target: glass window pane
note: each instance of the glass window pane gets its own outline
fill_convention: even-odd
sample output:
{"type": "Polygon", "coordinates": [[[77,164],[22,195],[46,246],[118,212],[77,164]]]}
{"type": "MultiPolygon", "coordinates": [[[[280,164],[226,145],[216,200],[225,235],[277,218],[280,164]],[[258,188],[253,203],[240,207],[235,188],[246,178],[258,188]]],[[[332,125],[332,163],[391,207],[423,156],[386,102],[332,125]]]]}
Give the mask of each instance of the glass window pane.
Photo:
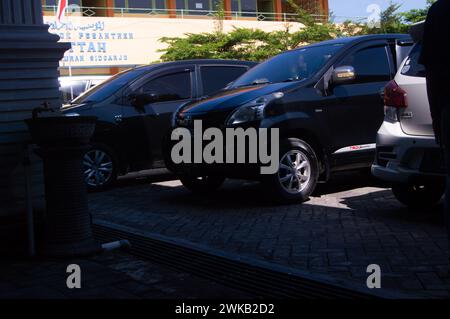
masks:
{"type": "Polygon", "coordinates": [[[192,10],[208,10],[209,8],[209,0],[191,0],[193,1],[189,1],[188,6],[189,9],[192,10]]]}
{"type": "Polygon", "coordinates": [[[385,46],[377,47],[364,49],[353,54],[344,59],[340,65],[344,66],[354,66],[357,78],[357,82],[365,82],[386,81],[390,80],[391,73],[390,66],[385,46]]]}
{"type": "Polygon", "coordinates": [[[185,6],[185,0],[176,0],[176,7],[178,10],[182,9],[186,9],[185,6]]]}
{"type": "Polygon", "coordinates": [[[155,0],[155,3],[156,9],[166,9],[166,0],[155,0]]]}
{"type": "Polygon", "coordinates": [[[256,1],[254,0],[241,0],[241,7],[243,12],[256,12],[256,1]]]}
{"type": "Polygon", "coordinates": [[[274,57],[256,66],[244,74],[244,75],[234,82],[233,87],[252,85],[256,83],[277,83],[287,81],[295,81],[309,78],[316,74],[328,61],[332,56],[342,48],[342,45],[325,45],[314,47],[309,47],[285,52],[274,57]]]}
{"type": "Polygon", "coordinates": [[[165,75],[152,80],[148,82],[142,87],[138,90],[140,94],[141,93],[151,94],[155,94],[160,97],[165,101],[172,100],[176,100],[189,99],[191,96],[191,81],[190,72],[183,72],[181,73],[177,73],[165,75]]]}
{"type": "Polygon", "coordinates": [[[130,8],[139,8],[150,9],[151,7],[151,0],[128,0],[129,9],[130,8]]]}
{"type": "Polygon", "coordinates": [[[82,80],[84,81],[74,81],[62,82],[61,84],[60,91],[62,95],[63,103],[65,103],[77,97],[86,90],[87,84],[87,80],[82,80]],[[72,94],[73,92],[73,96],[72,98],[72,94]]]}
{"type": "Polygon", "coordinates": [[[401,72],[402,72],[403,75],[415,77],[425,77],[426,75],[426,71],[425,66],[419,63],[419,59],[421,51],[422,46],[419,42],[412,50],[401,72]]]}
{"type": "Polygon", "coordinates": [[[117,8],[126,8],[126,0],[115,0],[114,5],[117,8]]]}
{"type": "Polygon", "coordinates": [[[256,0],[231,0],[231,10],[234,12],[239,12],[241,16],[250,16],[255,17],[256,15],[256,0]]]}
{"type": "Polygon", "coordinates": [[[215,66],[207,66],[201,68],[202,83],[203,89],[203,94],[208,95],[219,90],[223,88],[228,84],[236,79],[248,70],[244,67],[237,67],[215,66]]]}
{"type": "Polygon", "coordinates": [[[57,4],[57,0],[46,0],[45,3],[45,5],[50,6],[56,6],[57,4]]]}

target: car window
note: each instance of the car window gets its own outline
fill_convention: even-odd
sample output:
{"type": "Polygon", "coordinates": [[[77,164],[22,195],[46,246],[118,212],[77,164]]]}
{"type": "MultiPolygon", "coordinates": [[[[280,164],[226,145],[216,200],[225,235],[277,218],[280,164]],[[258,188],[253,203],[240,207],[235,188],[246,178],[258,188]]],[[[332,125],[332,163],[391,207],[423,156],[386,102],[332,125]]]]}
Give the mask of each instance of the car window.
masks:
{"type": "Polygon", "coordinates": [[[137,90],[137,93],[144,94],[155,94],[162,98],[163,100],[168,101],[182,100],[191,98],[191,72],[178,72],[180,73],[175,73],[163,75],[156,78],[154,78],[146,83],[137,90]]]}
{"type": "Polygon", "coordinates": [[[247,67],[225,66],[201,66],[201,74],[203,91],[203,95],[208,95],[214,92],[216,92],[223,88],[228,84],[236,79],[247,71],[247,67]]]}
{"type": "Polygon", "coordinates": [[[62,97],[64,103],[68,102],[82,94],[87,88],[87,85],[88,81],[86,80],[80,80],[76,81],[73,81],[61,82],[60,90],[62,97]]]}
{"type": "Polygon", "coordinates": [[[72,102],[75,104],[94,102],[99,102],[104,100],[110,97],[115,94],[121,89],[134,81],[138,78],[145,72],[144,68],[140,69],[132,69],[124,71],[93,87],[79,96],[79,97],[72,102]]]}
{"type": "Polygon", "coordinates": [[[405,63],[401,71],[402,76],[403,75],[415,77],[426,77],[425,66],[419,63],[419,59],[421,52],[421,50],[422,46],[420,42],[419,44],[415,45],[405,63]]]}
{"type": "Polygon", "coordinates": [[[90,85],[89,83],[89,88],[91,88],[100,84],[104,82],[107,79],[97,79],[95,80],[91,80],[90,85]]]}
{"type": "Polygon", "coordinates": [[[275,83],[297,81],[307,79],[315,75],[337,52],[343,48],[343,44],[334,44],[330,45],[322,45],[310,47],[306,47],[282,53],[252,68],[233,83],[232,87],[239,87],[262,84],[269,83],[275,83]]]}
{"type": "Polygon", "coordinates": [[[391,69],[385,45],[376,47],[365,48],[347,56],[338,66],[353,66],[356,73],[356,82],[359,83],[372,82],[385,81],[389,81],[391,77],[391,69]]]}

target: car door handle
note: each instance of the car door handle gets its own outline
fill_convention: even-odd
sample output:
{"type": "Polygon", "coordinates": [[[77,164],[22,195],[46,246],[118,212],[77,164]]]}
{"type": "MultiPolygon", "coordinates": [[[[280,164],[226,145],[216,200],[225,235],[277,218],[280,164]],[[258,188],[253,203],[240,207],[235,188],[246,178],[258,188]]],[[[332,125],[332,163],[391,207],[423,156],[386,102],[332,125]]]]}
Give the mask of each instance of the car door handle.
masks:
{"type": "Polygon", "coordinates": [[[379,91],[379,95],[384,102],[385,94],[385,89],[383,88],[379,91]]]}

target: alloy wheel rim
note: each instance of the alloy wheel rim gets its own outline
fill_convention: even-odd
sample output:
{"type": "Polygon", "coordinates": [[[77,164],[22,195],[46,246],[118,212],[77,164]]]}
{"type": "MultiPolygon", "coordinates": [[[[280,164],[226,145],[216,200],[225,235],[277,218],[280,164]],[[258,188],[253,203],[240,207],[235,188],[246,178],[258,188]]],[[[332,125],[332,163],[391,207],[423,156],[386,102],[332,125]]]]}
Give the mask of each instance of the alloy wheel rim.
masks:
{"type": "Polygon", "coordinates": [[[311,179],[311,165],[309,160],[306,155],[302,152],[298,150],[292,150],[288,152],[281,158],[280,163],[278,175],[279,181],[284,190],[292,194],[297,194],[302,192],[308,185],[311,179]]]}
{"type": "Polygon", "coordinates": [[[98,187],[104,185],[111,179],[113,171],[113,164],[112,159],[106,152],[99,150],[94,149],[86,153],[83,160],[85,181],[89,186],[98,187]]]}

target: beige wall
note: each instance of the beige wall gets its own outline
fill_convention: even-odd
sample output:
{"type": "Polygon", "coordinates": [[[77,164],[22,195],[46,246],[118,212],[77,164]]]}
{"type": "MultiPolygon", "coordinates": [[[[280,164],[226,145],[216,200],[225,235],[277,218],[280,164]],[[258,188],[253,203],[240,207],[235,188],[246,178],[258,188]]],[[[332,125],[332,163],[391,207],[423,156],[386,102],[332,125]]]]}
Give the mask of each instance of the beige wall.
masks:
{"type": "MultiPolygon", "coordinates": [[[[60,64],[64,67],[69,67],[69,58],[72,67],[92,67],[146,64],[159,60],[161,53],[157,51],[166,46],[158,41],[162,37],[180,37],[187,33],[214,32],[214,21],[210,19],[181,19],[159,18],[143,18],[71,17],[64,23],[56,22],[56,18],[49,16],[44,16],[45,23],[50,24],[50,32],[58,34],[63,42],[72,42],[73,51],[66,53],[65,61],[60,64]]],[[[286,28],[286,22],[246,21],[224,20],[224,31],[230,31],[235,27],[260,29],[265,31],[282,30],[286,28]]],[[[297,29],[302,26],[297,23],[291,23],[290,28],[297,29]]]]}

